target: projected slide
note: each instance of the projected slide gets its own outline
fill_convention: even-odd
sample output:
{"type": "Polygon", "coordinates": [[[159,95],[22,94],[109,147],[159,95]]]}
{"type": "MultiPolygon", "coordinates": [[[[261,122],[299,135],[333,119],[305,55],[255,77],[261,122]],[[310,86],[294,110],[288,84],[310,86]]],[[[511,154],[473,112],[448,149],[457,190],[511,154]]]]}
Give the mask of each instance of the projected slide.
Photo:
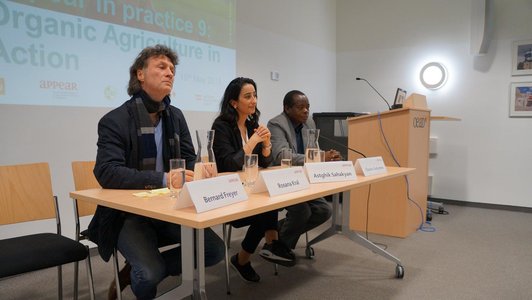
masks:
{"type": "Polygon", "coordinates": [[[174,87],[171,97],[173,104],[184,110],[195,111],[217,111],[224,90],[229,81],[235,77],[236,60],[235,41],[235,0],[145,0],[28,0],[10,1],[0,0],[0,104],[45,105],[95,107],[117,107],[130,97],[126,93],[129,76],[129,68],[136,56],[144,47],[157,44],[164,44],[175,50],[179,57],[179,64],[176,68],[174,87]]]}

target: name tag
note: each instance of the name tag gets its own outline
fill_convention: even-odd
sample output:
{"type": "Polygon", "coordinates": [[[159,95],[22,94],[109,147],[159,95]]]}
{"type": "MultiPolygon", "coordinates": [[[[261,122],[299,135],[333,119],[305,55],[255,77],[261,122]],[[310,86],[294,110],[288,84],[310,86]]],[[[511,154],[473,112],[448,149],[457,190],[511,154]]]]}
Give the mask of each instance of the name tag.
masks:
{"type": "Polygon", "coordinates": [[[363,174],[364,176],[368,176],[386,173],[387,171],[386,167],[383,160],[381,156],[375,156],[377,157],[362,158],[357,160],[355,164],[355,169],[358,174],[363,174]]]}
{"type": "Polygon", "coordinates": [[[352,180],[356,180],[356,173],[352,161],[330,161],[332,162],[309,163],[305,163],[305,169],[310,182],[311,183],[330,182],[334,182],[352,180]]]}
{"type": "Polygon", "coordinates": [[[189,182],[186,182],[183,188],[180,192],[179,196],[174,208],[177,209],[194,205],[198,213],[204,212],[210,210],[249,199],[237,174],[216,177],[189,182]]]}
{"type": "Polygon", "coordinates": [[[271,197],[297,191],[308,188],[309,183],[304,173],[303,168],[299,166],[300,167],[295,167],[272,170],[261,171],[257,180],[251,192],[254,193],[258,193],[267,191],[271,197]]]}

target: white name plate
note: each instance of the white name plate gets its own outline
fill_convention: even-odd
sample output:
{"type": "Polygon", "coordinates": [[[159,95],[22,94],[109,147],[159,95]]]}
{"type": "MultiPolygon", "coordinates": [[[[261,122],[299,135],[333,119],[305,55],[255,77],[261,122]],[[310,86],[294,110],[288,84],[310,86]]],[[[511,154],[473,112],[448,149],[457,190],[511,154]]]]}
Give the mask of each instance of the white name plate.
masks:
{"type": "Polygon", "coordinates": [[[258,193],[267,191],[271,197],[301,190],[308,188],[309,184],[303,169],[300,165],[299,167],[295,167],[272,170],[261,171],[257,180],[252,190],[252,193],[258,193]]]}
{"type": "Polygon", "coordinates": [[[357,160],[355,164],[355,169],[358,174],[363,174],[364,176],[368,176],[386,173],[387,169],[381,156],[375,156],[377,157],[362,158],[357,160]]]}
{"type": "Polygon", "coordinates": [[[352,180],[356,180],[356,173],[352,161],[329,161],[331,162],[309,163],[305,163],[305,167],[307,175],[309,179],[310,183],[333,182],[352,180]]]}
{"type": "Polygon", "coordinates": [[[186,182],[183,188],[180,192],[179,197],[174,207],[176,209],[189,206],[194,205],[198,213],[204,212],[210,210],[243,201],[248,199],[248,197],[237,174],[233,174],[194,181],[186,182]]]}

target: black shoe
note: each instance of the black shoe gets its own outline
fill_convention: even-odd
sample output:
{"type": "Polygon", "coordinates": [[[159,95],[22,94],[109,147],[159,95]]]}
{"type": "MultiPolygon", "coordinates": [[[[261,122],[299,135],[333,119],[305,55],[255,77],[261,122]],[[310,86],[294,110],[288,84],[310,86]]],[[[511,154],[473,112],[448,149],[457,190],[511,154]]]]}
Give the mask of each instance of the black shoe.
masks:
{"type": "Polygon", "coordinates": [[[288,267],[294,266],[296,262],[295,255],[284,243],[278,240],[273,240],[271,244],[265,244],[259,254],[261,257],[268,261],[288,267]]]}
{"type": "Polygon", "coordinates": [[[244,265],[240,265],[238,262],[238,254],[233,255],[230,260],[232,266],[237,272],[240,277],[245,281],[250,282],[258,282],[260,281],[260,277],[255,271],[252,267],[250,262],[248,262],[244,265]]]}

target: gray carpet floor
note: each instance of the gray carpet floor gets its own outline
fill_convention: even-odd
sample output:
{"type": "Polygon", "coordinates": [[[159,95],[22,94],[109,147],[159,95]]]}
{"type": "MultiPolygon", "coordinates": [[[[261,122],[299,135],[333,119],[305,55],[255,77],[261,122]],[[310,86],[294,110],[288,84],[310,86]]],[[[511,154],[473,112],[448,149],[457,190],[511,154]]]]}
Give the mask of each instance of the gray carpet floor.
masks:
{"type": "MultiPolygon", "coordinates": [[[[261,283],[249,284],[244,282],[231,270],[231,296],[226,294],[223,262],[206,270],[206,288],[209,299],[417,299],[532,299],[532,218],[531,213],[450,205],[445,205],[448,215],[434,215],[430,225],[404,239],[369,234],[370,240],[385,246],[389,252],[400,259],[405,269],[404,279],[395,279],[395,264],[367,250],[341,235],[334,236],[314,246],[316,256],[313,260],[305,258],[304,241],[297,247],[298,264],[291,268],[279,267],[279,274],[275,277],[272,265],[255,255],[252,261],[255,268],[262,278],[261,283]]],[[[48,269],[6,279],[0,280],[0,299],[57,299],[57,284],[56,269],[48,269]]],[[[103,262],[98,256],[93,256],[92,262],[97,299],[106,299],[108,287],[113,275],[112,264],[103,262]]],[[[72,299],[72,266],[64,266],[64,299],[72,299]]],[[[88,299],[84,264],[81,264],[80,299],[88,299]]],[[[230,254],[238,249],[243,230],[235,230],[230,254]]],[[[179,278],[169,278],[161,284],[161,290],[169,288],[179,278]]],[[[123,293],[123,299],[135,299],[128,287],[123,293]]],[[[319,233],[323,226],[309,233],[311,238],[319,233]]]]}

